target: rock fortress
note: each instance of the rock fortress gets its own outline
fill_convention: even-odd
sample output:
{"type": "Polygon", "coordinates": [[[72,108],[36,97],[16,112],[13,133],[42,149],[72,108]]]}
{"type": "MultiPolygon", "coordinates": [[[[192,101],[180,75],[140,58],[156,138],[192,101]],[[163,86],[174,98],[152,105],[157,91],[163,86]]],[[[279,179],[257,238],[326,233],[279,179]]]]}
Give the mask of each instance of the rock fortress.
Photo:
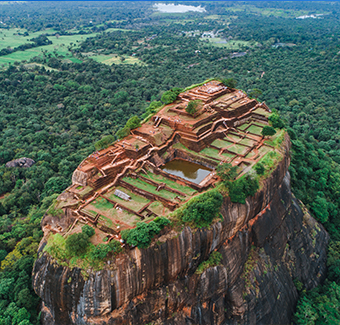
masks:
{"type": "Polygon", "coordinates": [[[306,289],[316,286],[325,276],[328,235],[290,191],[289,160],[290,141],[286,131],[278,129],[274,135],[264,137],[262,131],[269,123],[270,110],[265,103],[249,98],[245,92],[228,87],[217,80],[209,80],[204,83],[187,88],[171,103],[163,106],[138,127],[131,130],[129,135],[106,148],[95,152],[82,161],[72,175],[72,185],[61,194],[49,209],[42,220],[43,237],[33,272],[33,287],[42,300],[42,323],[55,325],[88,324],[289,324],[299,295],[292,281],[299,280],[306,289]],[[266,166],[266,173],[260,177],[259,189],[242,204],[233,202],[224,190],[220,218],[215,218],[209,227],[198,228],[180,221],[168,225],[154,237],[149,247],[139,248],[124,242],[121,231],[133,231],[141,222],[147,224],[165,216],[172,220],[173,215],[196,197],[219,187],[220,179],[216,173],[216,166],[227,163],[237,167],[237,179],[255,173],[254,166],[260,162],[266,166]],[[95,229],[90,241],[95,245],[117,241],[121,247],[119,254],[105,258],[95,267],[76,258],[68,258],[49,249],[52,240],[60,248],[68,237],[81,232],[85,224],[95,229]],[[221,257],[218,263],[210,264],[214,251],[221,257]],[[194,102],[195,109],[189,113],[188,106],[194,102]]]}

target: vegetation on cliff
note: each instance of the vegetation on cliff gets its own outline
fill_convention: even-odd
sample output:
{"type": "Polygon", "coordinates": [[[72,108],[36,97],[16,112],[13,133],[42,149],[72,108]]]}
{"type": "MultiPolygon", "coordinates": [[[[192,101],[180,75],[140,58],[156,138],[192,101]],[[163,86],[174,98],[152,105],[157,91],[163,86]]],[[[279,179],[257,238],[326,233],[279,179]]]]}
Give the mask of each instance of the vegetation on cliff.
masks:
{"type": "Polygon", "coordinates": [[[132,229],[127,230],[123,230],[121,233],[122,239],[126,241],[129,245],[133,246],[137,246],[139,248],[145,248],[149,246],[153,237],[158,234],[159,234],[162,229],[170,223],[168,219],[164,217],[156,217],[154,220],[148,223],[138,222],[136,227],[132,229]]]}

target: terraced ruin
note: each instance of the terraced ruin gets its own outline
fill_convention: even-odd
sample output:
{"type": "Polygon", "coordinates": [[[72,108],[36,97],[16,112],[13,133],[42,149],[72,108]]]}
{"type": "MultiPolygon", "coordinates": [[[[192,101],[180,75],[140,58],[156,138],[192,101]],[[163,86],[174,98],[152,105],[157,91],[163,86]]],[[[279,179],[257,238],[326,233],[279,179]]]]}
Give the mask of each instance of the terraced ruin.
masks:
{"type": "Polygon", "coordinates": [[[264,138],[261,134],[263,127],[268,125],[269,107],[250,98],[240,90],[229,88],[217,80],[213,80],[180,93],[174,102],[163,107],[150,119],[140,127],[133,130],[124,139],[117,141],[107,148],[93,153],[82,162],[75,171],[72,178],[73,183],[58,199],[56,209],[65,209],[76,219],[65,234],[79,232],[84,222],[95,226],[96,232],[93,241],[100,242],[106,237],[120,239],[120,230],[134,228],[139,221],[149,222],[157,216],[165,216],[180,206],[194,195],[211,187],[219,180],[214,168],[219,164],[226,162],[238,167],[239,177],[248,172],[252,166],[269,152],[277,150],[273,145],[280,132],[269,138],[264,138]],[[187,113],[185,109],[190,101],[198,101],[198,108],[194,114],[187,113]]]}

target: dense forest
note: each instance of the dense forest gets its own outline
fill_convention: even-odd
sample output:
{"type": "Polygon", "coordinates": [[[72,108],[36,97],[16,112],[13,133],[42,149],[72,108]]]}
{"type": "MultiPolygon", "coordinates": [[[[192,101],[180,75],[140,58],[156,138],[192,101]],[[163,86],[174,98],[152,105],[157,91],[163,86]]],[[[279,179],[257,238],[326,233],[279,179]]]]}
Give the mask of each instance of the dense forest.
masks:
{"type": "Polygon", "coordinates": [[[113,28],[117,29],[86,38],[70,49],[73,55],[81,63],[74,63],[55,52],[38,55],[28,61],[20,60],[0,70],[0,262],[0,324],[11,325],[39,324],[39,300],[31,287],[31,271],[42,234],[40,223],[42,216],[55,197],[70,185],[72,172],[87,155],[95,150],[94,144],[104,136],[115,135],[131,116],[144,114],[152,101],[160,101],[163,93],[174,87],[184,88],[212,77],[235,78],[238,87],[249,93],[256,91],[261,101],[265,101],[270,108],[279,112],[285,123],[292,140],[292,161],[290,169],[294,194],[308,207],[315,218],[322,223],[331,236],[328,261],[328,276],[323,285],[308,292],[297,281],[296,285],[301,295],[294,318],[295,324],[340,324],[340,318],[340,109],[340,7],[339,3],[289,2],[244,2],[235,4],[230,2],[189,2],[191,6],[202,5],[207,11],[176,14],[154,12],[152,2],[116,2],[112,3],[100,2],[29,2],[0,5],[0,30],[9,32],[12,28],[24,28],[29,33],[51,28],[58,34],[85,34],[103,31],[113,28]],[[32,158],[36,162],[31,168],[7,168],[6,162],[22,157],[32,158]],[[119,60],[107,65],[98,61],[98,56],[112,58],[114,54],[119,60]],[[295,19],[302,15],[324,14],[315,18],[295,19]],[[215,38],[202,37],[202,33],[213,31],[215,38]]]}

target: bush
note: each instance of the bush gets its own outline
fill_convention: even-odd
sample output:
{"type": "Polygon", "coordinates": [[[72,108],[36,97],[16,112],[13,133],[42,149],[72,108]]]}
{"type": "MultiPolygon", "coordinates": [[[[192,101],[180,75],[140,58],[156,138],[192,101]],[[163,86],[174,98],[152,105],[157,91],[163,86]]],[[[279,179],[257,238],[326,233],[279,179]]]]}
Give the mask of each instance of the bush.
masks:
{"type": "Polygon", "coordinates": [[[114,141],[114,137],[111,135],[106,135],[108,136],[104,136],[101,140],[97,141],[94,145],[96,150],[100,150],[101,149],[106,148],[114,141]]]}
{"type": "Polygon", "coordinates": [[[216,169],[216,171],[217,175],[221,178],[223,182],[227,183],[235,179],[237,175],[237,166],[233,166],[229,163],[223,163],[225,164],[218,165],[216,169]]]}
{"type": "Polygon", "coordinates": [[[270,126],[264,126],[261,132],[261,133],[264,137],[267,136],[271,136],[275,134],[276,132],[274,128],[270,126]]]}
{"type": "Polygon", "coordinates": [[[237,82],[232,78],[225,78],[220,81],[226,86],[232,88],[236,88],[237,84],[237,82]]]}
{"type": "Polygon", "coordinates": [[[171,102],[175,101],[179,93],[180,93],[184,90],[176,87],[168,91],[164,92],[161,98],[161,101],[166,104],[173,103],[171,102]]]}
{"type": "Polygon", "coordinates": [[[170,223],[170,221],[163,217],[157,217],[152,221],[148,224],[144,222],[138,222],[136,228],[128,230],[122,230],[121,235],[122,239],[132,246],[136,246],[139,248],[145,248],[149,246],[153,237],[161,231],[164,227],[170,223]]]}
{"type": "Polygon", "coordinates": [[[199,100],[193,100],[188,103],[186,109],[185,107],[186,112],[192,115],[196,113],[198,106],[199,105],[201,101],[199,100]]]}
{"type": "Polygon", "coordinates": [[[229,196],[232,202],[237,203],[245,204],[245,201],[248,196],[253,196],[256,192],[258,190],[259,186],[258,180],[254,177],[248,175],[243,178],[241,178],[229,184],[229,196]]]}
{"type": "Polygon", "coordinates": [[[257,163],[254,167],[255,170],[258,175],[263,175],[265,171],[265,168],[262,163],[258,162],[260,163],[257,163]]]}
{"type": "Polygon", "coordinates": [[[90,226],[88,225],[84,225],[82,228],[82,233],[86,234],[89,238],[93,236],[95,234],[95,230],[90,226]]]}
{"type": "Polygon", "coordinates": [[[117,240],[113,240],[106,244],[98,244],[97,246],[93,246],[93,247],[90,253],[90,258],[93,260],[102,260],[107,257],[108,254],[111,253],[115,255],[122,251],[121,247],[120,242],[116,241],[117,240]]]}
{"type": "Polygon", "coordinates": [[[180,217],[184,222],[193,223],[199,227],[204,227],[210,225],[213,219],[218,216],[221,207],[223,202],[223,196],[216,190],[212,190],[195,197],[188,201],[184,208],[180,213],[180,217]]]}
{"type": "Polygon", "coordinates": [[[141,126],[141,122],[138,116],[134,116],[130,118],[127,122],[125,126],[126,127],[130,129],[131,130],[132,130],[141,126]]]}
{"type": "Polygon", "coordinates": [[[216,251],[215,251],[210,254],[209,259],[201,263],[198,267],[195,273],[198,274],[202,274],[206,269],[210,267],[214,267],[221,264],[222,258],[222,254],[216,251]]]}
{"type": "Polygon", "coordinates": [[[125,126],[124,128],[119,129],[116,133],[117,138],[120,139],[121,139],[129,135],[130,131],[130,129],[129,128],[125,126]]]}

